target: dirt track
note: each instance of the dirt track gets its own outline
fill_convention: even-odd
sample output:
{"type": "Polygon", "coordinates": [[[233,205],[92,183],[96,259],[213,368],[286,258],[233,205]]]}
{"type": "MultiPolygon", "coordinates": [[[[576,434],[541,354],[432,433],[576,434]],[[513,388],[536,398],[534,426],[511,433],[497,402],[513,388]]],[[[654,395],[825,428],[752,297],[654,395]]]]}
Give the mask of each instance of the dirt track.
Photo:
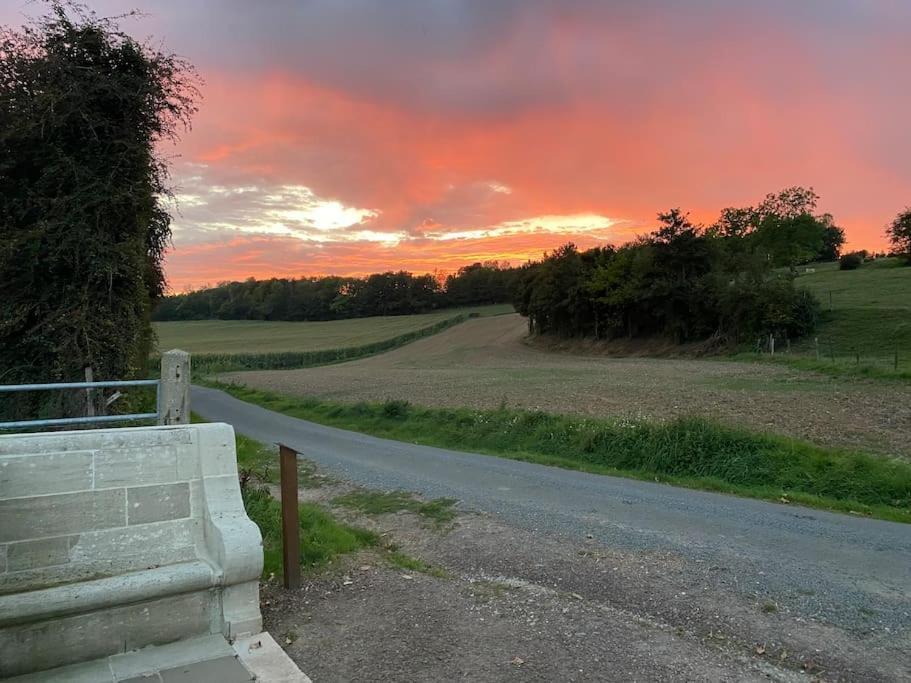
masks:
{"type": "Polygon", "coordinates": [[[704,415],[731,424],[805,438],[824,444],[859,448],[911,458],[911,388],[906,384],[836,379],[784,367],[721,361],[637,358],[612,358],[545,351],[525,344],[525,322],[518,314],[471,320],[444,332],[385,354],[343,364],[291,371],[265,371],[227,374],[220,378],[290,395],[312,396],[339,401],[406,399],[418,405],[493,408],[502,404],[557,413],[661,419],[684,415],[704,415]]]}

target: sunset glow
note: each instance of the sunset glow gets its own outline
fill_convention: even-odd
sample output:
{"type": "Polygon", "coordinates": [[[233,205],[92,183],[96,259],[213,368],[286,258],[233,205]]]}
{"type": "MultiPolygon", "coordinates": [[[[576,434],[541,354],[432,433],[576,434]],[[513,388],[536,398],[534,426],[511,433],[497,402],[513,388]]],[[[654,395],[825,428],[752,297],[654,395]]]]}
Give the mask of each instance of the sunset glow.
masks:
{"type": "MultiPolygon", "coordinates": [[[[885,248],[884,225],[911,200],[911,136],[908,132],[911,2],[839,0],[824,3],[764,2],[456,2],[249,2],[193,3],[162,0],[140,6],[148,15],[121,22],[133,35],[147,35],[193,61],[205,81],[199,113],[177,149],[169,148],[178,200],[167,270],[173,291],[247,277],[359,274],[383,270],[451,271],[474,260],[524,261],[571,240],[583,247],[626,240],[652,228],[656,212],[679,205],[698,221],[711,222],[722,207],[750,204],[788,185],[812,186],[821,195],[820,210],[833,213],[853,248],[885,248]]],[[[21,23],[37,6],[18,0],[0,12],[3,23],[21,23]]],[[[92,2],[99,14],[120,14],[121,2],[92,2]]]]}

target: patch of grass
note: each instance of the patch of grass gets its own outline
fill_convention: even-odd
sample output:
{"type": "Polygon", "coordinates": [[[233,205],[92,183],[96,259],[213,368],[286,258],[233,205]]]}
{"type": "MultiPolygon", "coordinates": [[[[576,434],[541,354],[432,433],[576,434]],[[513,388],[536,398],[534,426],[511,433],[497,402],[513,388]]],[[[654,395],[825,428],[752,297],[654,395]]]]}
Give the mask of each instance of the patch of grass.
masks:
{"type": "Polygon", "coordinates": [[[431,565],[421,560],[397,551],[392,551],[386,556],[388,561],[394,566],[408,571],[412,571],[427,574],[439,578],[445,578],[448,574],[442,569],[431,565]]]}
{"type": "MultiPolygon", "coordinates": [[[[343,524],[334,519],[332,515],[317,505],[300,504],[301,543],[300,560],[303,567],[312,568],[324,565],[339,556],[366,547],[379,545],[379,536],[374,532],[343,524]]],[[[244,505],[248,515],[259,527],[263,537],[264,563],[264,577],[271,573],[280,574],[282,570],[281,531],[281,505],[265,488],[248,485],[242,491],[244,505]]]]}
{"type": "Polygon", "coordinates": [[[618,475],[777,501],[783,499],[808,506],[867,515],[896,521],[911,522],[911,464],[860,452],[823,447],[799,440],[723,426],[701,418],[683,418],[663,423],[645,421],[599,420],[515,410],[434,409],[411,406],[405,417],[386,417],[382,404],[334,404],[311,399],[294,399],[235,385],[221,385],[222,389],[241,399],[300,418],[408,442],[465,450],[597,473],[618,475]]]}
{"type": "Polygon", "coordinates": [[[441,526],[453,520],[457,514],[452,508],[457,501],[450,498],[440,498],[425,502],[418,499],[410,493],[402,491],[381,492],[379,491],[361,490],[342,495],[333,499],[331,503],[353,509],[365,514],[384,514],[402,511],[407,511],[421,516],[426,520],[436,525],[441,526]]]}
{"type": "Polygon", "coordinates": [[[470,585],[470,590],[475,597],[480,598],[485,601],[500,598],[511,592],[518,590],[513,586],[504,582],[484,579],[474,581],[470,585]]]}
{"type": "Polygon", "coordinates": [[[778,610],[778,605],[774,601],[770,600],[766,600],[761,604],[760,609],[763,613],[776,613],[778,610]]]}

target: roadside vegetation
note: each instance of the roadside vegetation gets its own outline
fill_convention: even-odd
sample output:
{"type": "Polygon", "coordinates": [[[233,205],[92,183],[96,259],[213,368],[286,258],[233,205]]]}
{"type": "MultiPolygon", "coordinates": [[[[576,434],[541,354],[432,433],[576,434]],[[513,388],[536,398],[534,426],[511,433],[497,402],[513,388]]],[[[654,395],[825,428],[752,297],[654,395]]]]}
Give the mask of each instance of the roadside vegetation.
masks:
{"type": "MultiPolygon", "coordinates": [[[[241,474],[241,488],[244,505],[249,517],[260,529],[263,539],[264,563],[263,575],[268,578],[270,574],[282,574],[281,527],[281,504],[272,495],[267,486],[277,474],[274,451],[255,441],[239,435],[236,437],[237,459],[241,474]]],[[[375,532],[344,524],[335,519],[327,510],[315,504],[303,503],[299,505],[301,533],[300,560],[304,568],[315,568],[323,566],[339,556],[364,548],[378,546],[380,539],[375,532]]]]}
{"type": "MultiPolygon", "coordinates": [[[[50,2],[47,13],[23,28],[0,27],[0,294],[0,380],[4,383],[37,383],[85,380],[85,368],[93,368],[95,381],[145,377],[154,337],[149,321],[150,312],[165,290],[164,257],[170,242],[169,143],[176,142],[196,111],[198,77],[190,63],[159,48],[158,42],[136,40],[119,29],[116,19],[100,18],[78,3],[50,2]]],[[[0,420],[79,413],[85,407],[84,395],[43,393],[0,398],[0,420]]],[[[130,412],[131,396],[124,396],[110,409],[130,412]]]]}
{"type": "Polygon", "coordinates": [[[854,451],[821,447],[798,440],[725,427],[704,419],[682,418],[663,423],[619,420],[596,420],[509,409],[483,410],[418,408],[402,401],[379,404],[337,404],[308,399],[295,399],[232,385],[219,387],[237,397],[292,416],[403,441],[473,451],[590,472],[617,475],[865,515],[911,523],[911,464],[854,451]]]}

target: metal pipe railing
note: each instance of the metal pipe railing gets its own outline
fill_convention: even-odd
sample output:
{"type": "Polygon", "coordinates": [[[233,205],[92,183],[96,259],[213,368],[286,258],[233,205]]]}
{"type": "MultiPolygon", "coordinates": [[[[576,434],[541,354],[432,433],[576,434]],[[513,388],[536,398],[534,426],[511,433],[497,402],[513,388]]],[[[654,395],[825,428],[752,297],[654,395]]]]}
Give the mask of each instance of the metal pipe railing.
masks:
{"type": "Polygon", "coordinates": [[[158,419],[161,411],[161,382],[157,379],[145,379],[143,380],[132,380],[48,383],[38,384],[20,384],[0,385],[0,393],[9,393],[31,391],[77,389],[114,388],[138,386],[156,386],[156,412],[115,415],[62,418],[38,419],[0,422],[0,430],[10,429],[119,422],[139,420],[158,419]]]}

